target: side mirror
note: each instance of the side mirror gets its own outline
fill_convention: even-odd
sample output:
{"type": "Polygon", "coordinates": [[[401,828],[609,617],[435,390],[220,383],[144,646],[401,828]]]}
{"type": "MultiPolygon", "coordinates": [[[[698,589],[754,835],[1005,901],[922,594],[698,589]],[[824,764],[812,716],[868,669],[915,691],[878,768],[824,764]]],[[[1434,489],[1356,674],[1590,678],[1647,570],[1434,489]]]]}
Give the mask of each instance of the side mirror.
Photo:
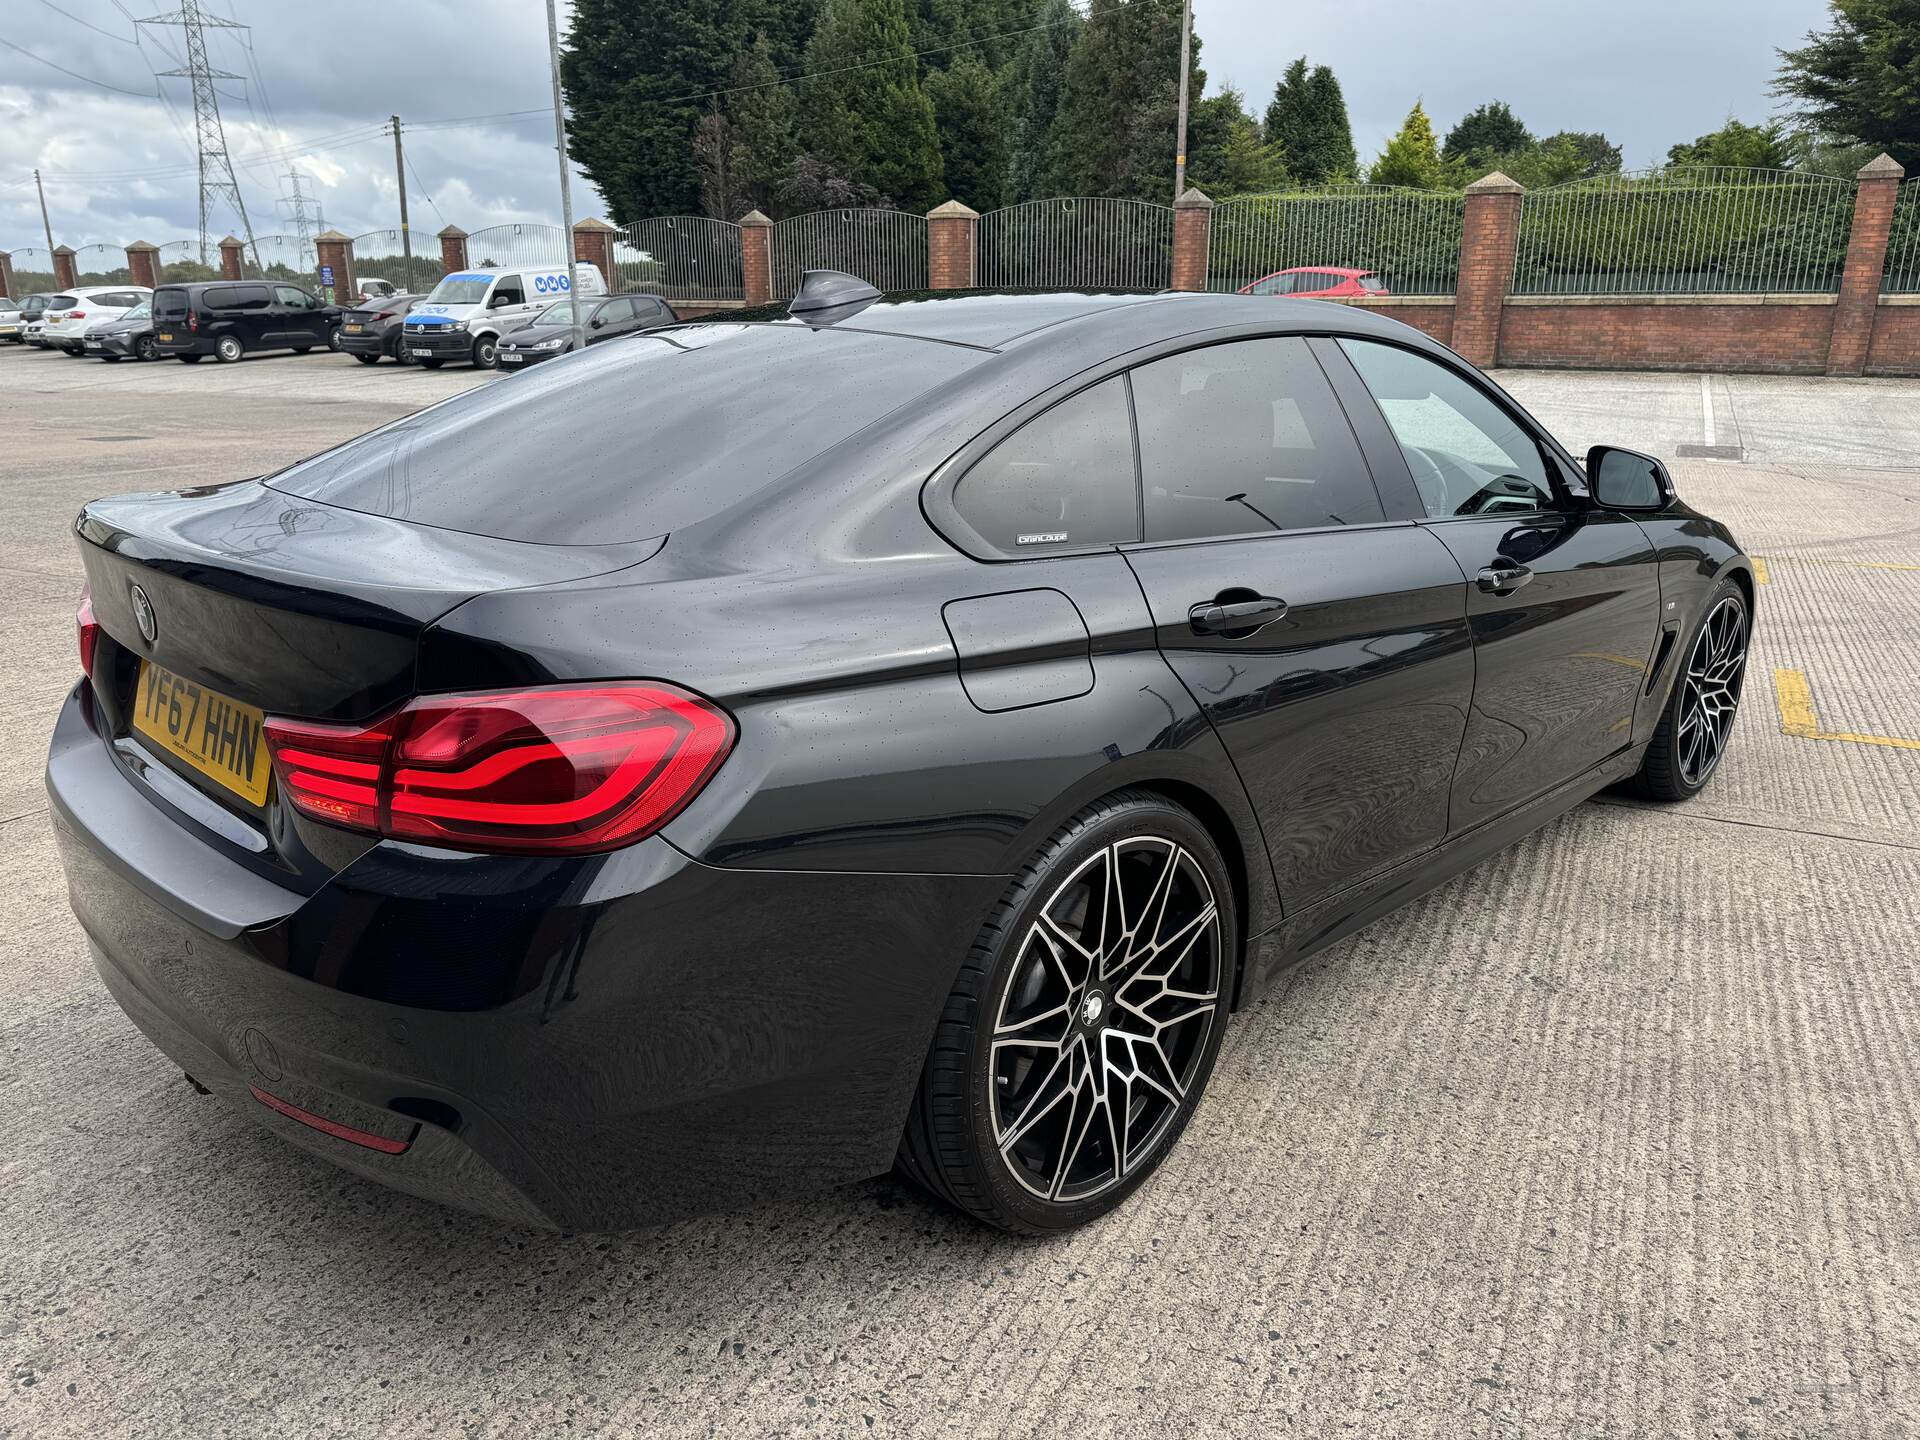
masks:
{"type": "Polygon", "coordinates": [[[590,321],[590,327],[594,329],[604,328],[607,322],[603,317],[596,317],[590,321]]]}
{"type": "Polygon", "coordinates": [[[487,309],[500,308],[510,304],[517,303],[512,295],[502,292],[495,292],[488,299],[487,309]]]}
{"type": "Polygon", "coordinates": [[[1678,498],[1665,465],[1655,457],[1602,444],[1589,449],[1585,465],[1590,495],[1594,502],[1604,508],[1627,511],[1659,511],[1678,498]]]}

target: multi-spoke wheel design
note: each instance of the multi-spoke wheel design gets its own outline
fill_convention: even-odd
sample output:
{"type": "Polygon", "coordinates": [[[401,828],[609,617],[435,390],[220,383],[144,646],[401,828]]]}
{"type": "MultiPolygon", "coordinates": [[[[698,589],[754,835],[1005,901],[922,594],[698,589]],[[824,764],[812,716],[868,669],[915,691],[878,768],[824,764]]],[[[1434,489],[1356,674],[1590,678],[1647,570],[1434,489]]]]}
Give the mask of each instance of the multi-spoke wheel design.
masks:
{"type": "Polygon", "coordinates": [[[1677,711],[1676,756],[1680,777],[1689,788],[1697,788],[1705,782],[1723,755],[1740,699],[1747,649],[1746,607],[1732,594],[1717,601],[1700,630],[1688,660],[1677,711]]]}
{"type": "Polygon", "coordinates": [[[1166,837],[1130,837],[1104,846],[1058,885],[1029,925],[998,1005],[991,1043],[993,1142],[1014,1178],[1029,1192],[1048,1201],[1084,1200],[1123,1181],[1180,1109],[1202,1059],[1221,1002],[1220,912],[1208,879],[1188,851],[1166,837]]]}

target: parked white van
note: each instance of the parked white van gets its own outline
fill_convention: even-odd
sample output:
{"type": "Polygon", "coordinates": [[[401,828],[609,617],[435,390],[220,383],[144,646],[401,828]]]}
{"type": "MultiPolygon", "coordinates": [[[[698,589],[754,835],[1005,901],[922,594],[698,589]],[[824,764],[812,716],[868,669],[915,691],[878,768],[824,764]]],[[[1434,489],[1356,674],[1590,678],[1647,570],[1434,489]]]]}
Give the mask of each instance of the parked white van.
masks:
{"type": "MultiPolygon", "coordinates": [[[[408,314],[400,341],[407,358],[433,369],[450,360],[469,360],[478,367],[495,368],[499,335],[522,325],[570,292],[569,272],[565,266],[467,270],[446,274],[429,295],[408,314]]],[[[583,262],[576,266],[582,296],[606,295],[607,285],[597,266],[583,262]]]]}

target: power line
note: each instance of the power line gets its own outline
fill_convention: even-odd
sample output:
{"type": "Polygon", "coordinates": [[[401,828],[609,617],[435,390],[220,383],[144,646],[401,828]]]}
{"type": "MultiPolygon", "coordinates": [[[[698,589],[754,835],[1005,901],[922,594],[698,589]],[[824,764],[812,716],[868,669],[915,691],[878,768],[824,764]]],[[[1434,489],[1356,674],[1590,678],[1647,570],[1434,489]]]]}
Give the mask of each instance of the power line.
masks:
{"type": "Polygon", "coordinates": [[[154,98],[150,92],[133,91],[101,81],[72,70],[0,36],[0,44],[70,77],[101,89],[144,99],[154,98]]]}
{"type": "Polygon", "coordinates": [[[95,25],[83,18],[54,5],[51,0],[39,0],[43,6],[87,29],[122,43],[137,44],[137,40],[121,36],[95,25]]]}
{"type": "Polygon", "coordinates": [[[210,24],[215,28],[243,28],[215,14],[210,22],[200,8],[200,0],[180,0],[179,10],[141,20],[142,25],[180,25],[185,38],[188,65],[169,74],[189,77],[194,101],[196,146],[198,154],[199,243],[201,264],[207,263],[209,239],[209,201],[216,196],[229,200],[239,216],[258,269],[260,265],[258,250],[229,152],[218,104],[217,79],[242,79],[230,72],[214,69],[208,59],[205,31],[210,24]]]}

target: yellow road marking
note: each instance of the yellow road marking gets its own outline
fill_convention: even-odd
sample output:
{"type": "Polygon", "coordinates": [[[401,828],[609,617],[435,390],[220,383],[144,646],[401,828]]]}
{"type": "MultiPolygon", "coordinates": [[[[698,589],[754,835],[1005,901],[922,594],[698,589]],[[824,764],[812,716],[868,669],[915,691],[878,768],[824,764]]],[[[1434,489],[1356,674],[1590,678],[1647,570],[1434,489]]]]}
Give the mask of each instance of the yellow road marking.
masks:
{"type": "Polygon", "coordinates": [[[1762,585],[1770,583],[1770,577],[1765,559],[1758,556],[1750,556],[1756,583],[1762,585]]]}
{"type": "MultiPolygon", "coordinates": [[[[1899,572],[1920,572],[1920,564],[1832,559],[1824,557],[1788,556],[1772,558],[1786,560],[1796,564],[1831,565],[1899,572]]],[[[1768,560],[1764,557],[1750,554],[1756,581],[1762,584],[1769,583],[1768,560]]]]}
{"type": "Polygon", "coordinates": [[[1920,740],[1907,739],[1842,732],[1827,732],[1820,728],[1808,678],[1802,670],[1776,667],[1774,674],[1778,709],[1783,733],[1800,738],[1859,743],[1920,751],[1920,740]]]}

